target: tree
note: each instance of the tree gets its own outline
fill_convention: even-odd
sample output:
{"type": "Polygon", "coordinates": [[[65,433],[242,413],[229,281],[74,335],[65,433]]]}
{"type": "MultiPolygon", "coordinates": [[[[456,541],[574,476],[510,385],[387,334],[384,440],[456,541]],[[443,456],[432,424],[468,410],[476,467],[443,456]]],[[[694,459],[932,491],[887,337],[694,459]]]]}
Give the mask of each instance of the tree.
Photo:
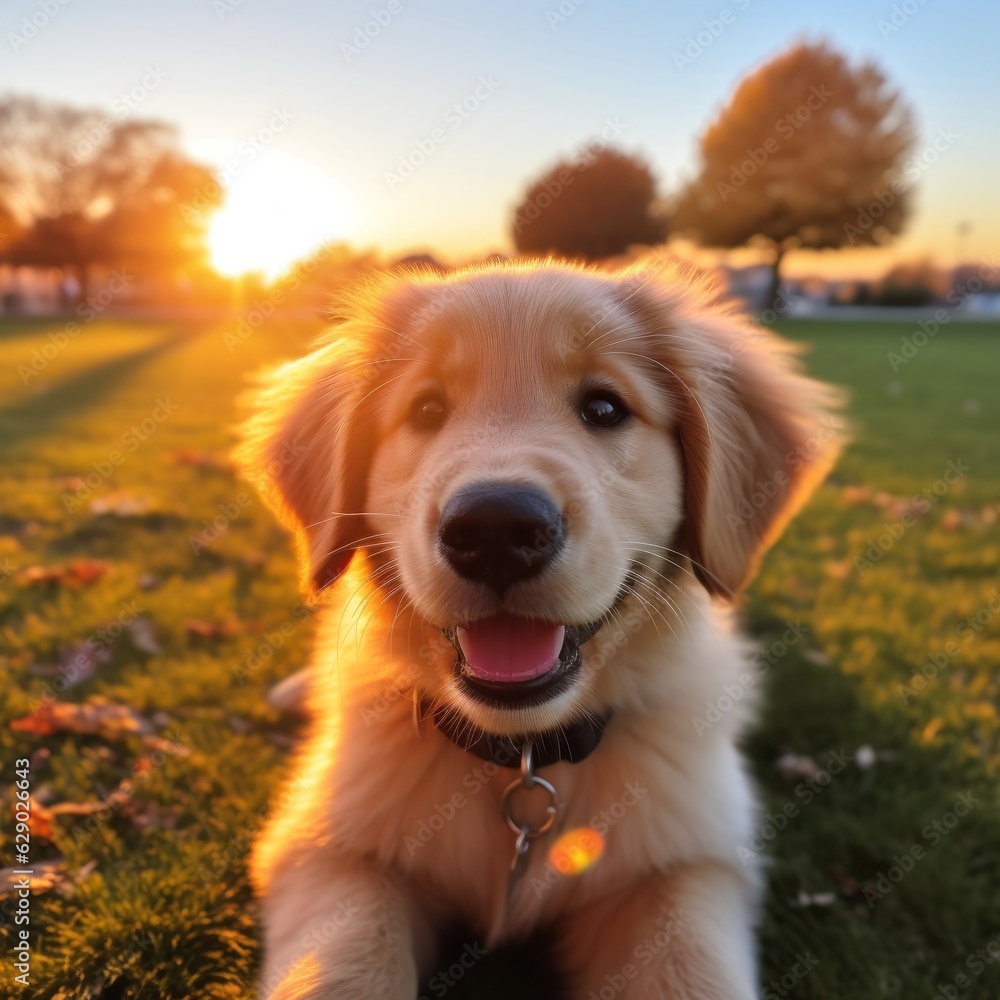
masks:
{"type": "Polygon", "coordinates": [[[0,101],[0,201],[24,230],[7,252],[12,263],[76,271],[85,296],[89,271],[96,265],[130,265],[148,272],[180,267],[198,262],[204,255],[204,229],[208,214],[183,211],[195,199],[214,208],[220,191],[209,169],[190,161],[179,151],[176,130],[164,123],[146,120],[116,120],[96,109],[83,109],[16,95],[0,101]]]}
{"type": "Polygon", "coordinates": [[[657,211],[656,180],[643,160],[592,143],[574,159],[559,162],[530,186],[514,214],[513,235],[516,248],[523,253],[555,252],[567,256],[594,260],[622,253],[634,244],[652,245],[663,242],[666,235],[666,218],[657,211]]]}
{"type": "Polygon", "coordinates": [[[700,138],[700,172],[677,197],[672,226],[707,246],[731,248],[750,243],[770,248],[773,264],[767,304],[775,307],[780,286],[780,266],[786,253],[795,248],[821,249],[885,243],[902,230],[911,206],[902,165],[916,138],[911,112],[875,65],[867,63],[855,68],[827,44],[799,43],[742,79],[726,105],[700,138]]]}

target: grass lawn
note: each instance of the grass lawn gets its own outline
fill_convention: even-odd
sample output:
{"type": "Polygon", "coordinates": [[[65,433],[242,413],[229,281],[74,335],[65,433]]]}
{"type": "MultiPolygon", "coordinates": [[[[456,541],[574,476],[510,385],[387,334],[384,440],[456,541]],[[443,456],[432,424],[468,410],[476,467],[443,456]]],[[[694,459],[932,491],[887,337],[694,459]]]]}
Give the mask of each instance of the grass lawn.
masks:
{"type": "MultiPolygon", "coordinates": [[[[298,605],[291,541],[225,463],[237,412],[234,401],[259,365],[302,352],[316,329],[276,320],[229,350],[223,326],[98,321],[56,352],[51,340],[61,322],[0,323],[0,790],[0,867],[12,866],[15,760],[28,758],[36,808],[31,860],[64,859],[31,902],[32,985],[25,991],[10,980],[15,896],[1,901],[2,995],[62,998],[214,998],[252,996],[258,957],[256,910],[246,881],[245,856],[282,769],[293,730],[264,700],[269,687],[305,662],[311,630],[298,605]],[[53,717],[51,730],[21,722],[40,699],[76,703],[101,698],[139,714],[115,716],[106,705],[78,718],[53,717]]],[[[1000,655],[998,498],[1000,494],[1000,325],[952,323],[895,373],[887,357],[913,325],[787,322],[782,332],[812,344],[808,365],[817,375],[849,387],[855,439],[831,478],[769,556],[745,603],[745,621],[774,661],[765,674],[766,708],[747,745],[769,815],[756,844],[772,856],[762,938],[764,997],[930,999],[950,983],[960,997],[1000,997],[1000,918],[998,690],[1000,655]],[[797,623],[803,638],[779,653],[786,622],[797,623]],[[940,497],[933,488],[946,472],[954,481],[940,497]]],[[[516,989],[494,994],[503,972],[484,963],[448,996],[525,996],[516,989]]]]}

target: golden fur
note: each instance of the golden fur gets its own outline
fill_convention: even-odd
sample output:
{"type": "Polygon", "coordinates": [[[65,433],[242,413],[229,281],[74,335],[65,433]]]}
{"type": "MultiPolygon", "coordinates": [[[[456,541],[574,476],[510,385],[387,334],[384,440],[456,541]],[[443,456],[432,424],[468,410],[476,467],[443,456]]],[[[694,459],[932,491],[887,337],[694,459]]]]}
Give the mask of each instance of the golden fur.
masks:
{"type": "Polygon", "coordinates": [[[701,281],[658,264],[638,264],[614,273],[548,261],[476,267],[445,276],[411,273],[375,278],[348,302],[341,321],[312,354],[277,371],[251,426],[241,461],[274,509],[298,534],[306,586],[325,591],[311,680],[312,733],[255,854],[254,875],[264,899],[266,950],[262,997],[415,998],[420,977],[436,968],[436,932],[449,918],[464,917],[489,942],[525,937],[540,926],[554,927],[571,996],[726,998],[756,997],[754,939],[758,875],[737,856],[754,828],[754,799],[735,744],[751,710],[750,649],[731,629],[727,608],[761,553],[829,467],[838,443],[830,390],[800,374],[787,346],[718,305],[701,281]],[[536,708],[498,709],[471,699],[453,681],[454,651],[440,630],[497,611],[497,598],[454,573],[435,551],[437,521],[445,501],[465,484],[496,479],[535,484],[555,498],[566,519],[569,543],[558,564],[509,590],[505,611],[555,622],[586,623],[608,613],[631,568],[639,568],[630,593],[587,645],[577,683],[536,708]],[[499,816],[499,796],[517,772],[488,765],[458,748],[412,711],[418,698],[455,707],[473,724],[498,733],[541,731],[588,712],[615,711],[602,743],[587,761],[545,768],[563,803],[557,832],[586,826],[618,802],[601,861],[576,877],[553,874],[544,840],[533,848],[519,894],[504,906],[513,836],[499,816]],[[625,428],[606,433],[583,424],[570,401],[581,379],[597,372],[612,380],[635,415],[625,428]],[[448,395],[448,419],[435,431],[415,427],[406,419],[412,399],[431,385],[448,395]],[[729,683],[748,692],[716,725],[700,730],[692,723],[729,683]]]}

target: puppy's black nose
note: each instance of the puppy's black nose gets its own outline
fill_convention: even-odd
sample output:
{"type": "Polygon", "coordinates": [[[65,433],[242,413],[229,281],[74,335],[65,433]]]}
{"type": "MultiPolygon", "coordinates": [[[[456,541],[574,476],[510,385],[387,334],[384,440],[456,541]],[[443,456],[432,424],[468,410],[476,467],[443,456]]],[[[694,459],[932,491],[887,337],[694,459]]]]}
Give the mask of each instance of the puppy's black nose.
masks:
{"type": "Polygon", "coordinates": [[[564,526],[559,510],[551,498],[541,490],[528,486],[489,482],[471,485],[461,490],[448,501],[441,516],[439,528],[439,547],[459,576],[485,584],[502,599],[510,585],[537,575],[554,560],[564,543],[564,526]]]}

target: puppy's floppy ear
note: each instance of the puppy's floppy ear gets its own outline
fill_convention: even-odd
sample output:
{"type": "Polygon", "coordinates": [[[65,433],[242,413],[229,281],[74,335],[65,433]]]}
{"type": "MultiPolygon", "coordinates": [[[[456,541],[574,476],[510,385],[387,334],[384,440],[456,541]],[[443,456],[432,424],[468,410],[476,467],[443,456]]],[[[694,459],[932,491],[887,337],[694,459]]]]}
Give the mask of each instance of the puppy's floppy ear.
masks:
{"type": "Polygon", "coordinates": [[[362,413],[357,367],[343,347],[334,343],[278,369],[256,401],[256,415],[246,424],[244,442],[236,454],[246,476],[256,485],[269,507],[297,534],[304,581],[309,589],[316,593],[336,580],[346,569],[365,534],[364,519],[366,483],[373,442],[370,417],[362,413]]]}
{"type": "Polygon", "coordinates": [[[710,593],[732,597],[752,574],[759,559],[830,469],[842,441],[842,423],[835,413],[840,393],[803,375],[789,345],[712,302],[712,289],[691,286],[691,278],[640,273],[626,283],[627,308],[640,319],[645,331],[647,355],[654,360],[678,411],[677,429],[685,475],[685,519],[680,540],[700,581],[710,593]]]}

